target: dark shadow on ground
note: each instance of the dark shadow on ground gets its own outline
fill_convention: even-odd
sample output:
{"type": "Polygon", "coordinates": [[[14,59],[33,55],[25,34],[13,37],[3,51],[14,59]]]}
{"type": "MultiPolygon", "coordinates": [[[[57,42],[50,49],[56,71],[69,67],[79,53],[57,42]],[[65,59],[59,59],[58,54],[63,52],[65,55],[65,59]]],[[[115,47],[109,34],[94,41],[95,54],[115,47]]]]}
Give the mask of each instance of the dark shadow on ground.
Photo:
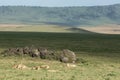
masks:
{"type": "MultiPolygon", "coordinates": [[[[79,28],[75,27],[71,27],[73,28],[66,29],[66,30],[78,33],[88,33],[86,34],[90,33],[88,34],[94,34],[94,32],[90,32],[90,31],[79,28]]],[[[95,32],[95,34],[96,34],[96,33],[95,32]]]]}

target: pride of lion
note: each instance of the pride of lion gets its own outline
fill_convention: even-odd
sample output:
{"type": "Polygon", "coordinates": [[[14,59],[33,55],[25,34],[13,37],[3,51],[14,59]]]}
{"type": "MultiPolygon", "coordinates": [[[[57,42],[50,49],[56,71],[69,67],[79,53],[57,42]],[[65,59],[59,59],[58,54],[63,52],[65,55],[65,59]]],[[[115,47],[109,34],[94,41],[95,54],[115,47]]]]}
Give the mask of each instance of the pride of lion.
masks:
{"type": "MultiPolygon", "coordinates": [[[[21,63],[19,64],[14,64],[12,67],[12,68],[22,70],[26,69],[30,70],[34,70],[47,69],[49,72],[58,72],[58,70],[48,70],[50,67],[49,65],[43,65],[31,67],[29,67],[21,63]]],[[[73,68],[78,67],[74,64],[68,63],[66,65],[67,68],[73,68]]]]}
{"type": "Polygon", "coordinates": [[[37,70],[43,69],[47,69],[51,68],[47,65],[35,66],[31,68],[21,63],[19,64],[14,64],[12,68],[17,69],[23,70],[24,69],[28,69],[37,70]]]}
{"type": "Polygon", "coordinates": [[[16,55],[14,54],[18,55],[19,54],[20,55],[21,53],[22,57],[21,55],[22,58],[20,64],[14,64],[12,68],[22,70],[26,69],[31,70],[36,70],[45,69],[49,71],[50,72],[58,72],[58,70],[50,70],[50,66],[48,65],[39,65],[31,67],[29,67],[23,64],[23,54],[24,55],[27,54],[33,57],[40,57],[42,59],[46,59],[47,56],[48,58],[48,56],[52,58],[54,58],[54,57],[59,59],[59,61],[60,61],[64,64],[66,65],[63,65],[63,69],[65,67],[71,69],[69,68],[73,68],[77,67],[75,63],[76,59],[77,60],[76,56],[74,52],[68,49],[62,49],[64,50],[60,52],[58,56],[54,55],[57,53],[53,52],[52,52],[48,50],[45,48],[38,48],[30,47],[26,47],[24,48],[11,48],[7,50],[4,51],[3,54],[7,54],[12,55],[12,54],[16,55]]]}
{"type": "Polygon", "coordinates": [[[12,68],[21,69],[21,70],[24,69],[30,69],[30,68],[26,66],[21,63],[22,64],[14,64],[12,68]]]}

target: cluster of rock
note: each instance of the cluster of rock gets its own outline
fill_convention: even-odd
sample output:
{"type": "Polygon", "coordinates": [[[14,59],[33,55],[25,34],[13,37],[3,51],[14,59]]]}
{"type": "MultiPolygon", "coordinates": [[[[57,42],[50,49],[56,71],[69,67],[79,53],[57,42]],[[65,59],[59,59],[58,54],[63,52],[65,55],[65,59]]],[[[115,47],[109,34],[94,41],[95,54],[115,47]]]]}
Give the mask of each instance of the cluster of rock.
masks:
{"type": "Polygon", "coordinates": [[[61,62],[68,63],[75,63],[76,59],[76,56],[74,52],[67,49],[65,49],[62,51],[58,52],[50,50],[47,49],[42,47],[38,48],[29,47],[26,47],[22,48],[11,48],[4,51],[1,53],[5,56],[16,55],[23,55],[21,56],[26,55],[28,55],[32,57],[40,57],[42,59],[51,59],[60,60],[61,62]]]}

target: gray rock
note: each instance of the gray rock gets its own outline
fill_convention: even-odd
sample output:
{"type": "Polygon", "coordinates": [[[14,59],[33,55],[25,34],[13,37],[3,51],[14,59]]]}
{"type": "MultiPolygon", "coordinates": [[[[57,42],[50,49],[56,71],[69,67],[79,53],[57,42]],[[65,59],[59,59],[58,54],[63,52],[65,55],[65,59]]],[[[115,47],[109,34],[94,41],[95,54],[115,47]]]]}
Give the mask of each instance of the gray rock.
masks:
{"type": "Polygon", "coordinates": [[[67,49],[64,49],[61,55],[60,54],[60,59],[62,62],[66,62],[75,63],[76,59],[76,56],[74,52],[67,49]],[[67,58],[68,58],[68,59],[67,60],[67,58]]]}
{"type": "Polygon", "coordinates": [[[23,53],[23,48],[16,48],[14,53],[18,55],[22,55],[23,53]]]}
{"type": "Polygon", "coordinates": [[[28,47],[24,47],[23,50],[23,54],[29,54],[30,52],[30,48],[28,47]]]}
{"type": "Polygon", "coordinates": [[[39,53],[38,49],[32,49],[31,54],[32,57],[39,57],[40,55],[40,51],[39,53]]]}
{"type": "Polygon", "coordinates": [[[43,48],[38,50],[40,51],[40,56],[42,59],[46,59],[46,58],[49,54],[47,49],[43,48]]]}
{"type": "Polygon", "coordinates": [[[69,62],[69,58],[65,57],[64,57],[60,59],[62,60],[61,61],[65,63],[69,62]]]}

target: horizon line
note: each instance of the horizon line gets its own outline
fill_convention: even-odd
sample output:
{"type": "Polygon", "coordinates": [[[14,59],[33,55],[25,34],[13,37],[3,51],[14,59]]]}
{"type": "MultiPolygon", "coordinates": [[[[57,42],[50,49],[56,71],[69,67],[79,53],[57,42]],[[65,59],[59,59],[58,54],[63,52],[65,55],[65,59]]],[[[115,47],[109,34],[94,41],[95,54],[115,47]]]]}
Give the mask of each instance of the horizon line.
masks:
{"type": "Polygon", "coordinates": [[[87,5],[81,6],[83,5],[79,6],[43,6],[35,5],[37,6],[33,5],[0,5],[0,7],[10,7],[8,6],[13,7],[15,6],[16,8],[17,6],[20,7],[88,7],[101,6],[107,6],[116,5],[120,5],[120,3],[115,3],[117,4],[105,4],[101,5],[103,4],[95,5],[87,5]]]}

